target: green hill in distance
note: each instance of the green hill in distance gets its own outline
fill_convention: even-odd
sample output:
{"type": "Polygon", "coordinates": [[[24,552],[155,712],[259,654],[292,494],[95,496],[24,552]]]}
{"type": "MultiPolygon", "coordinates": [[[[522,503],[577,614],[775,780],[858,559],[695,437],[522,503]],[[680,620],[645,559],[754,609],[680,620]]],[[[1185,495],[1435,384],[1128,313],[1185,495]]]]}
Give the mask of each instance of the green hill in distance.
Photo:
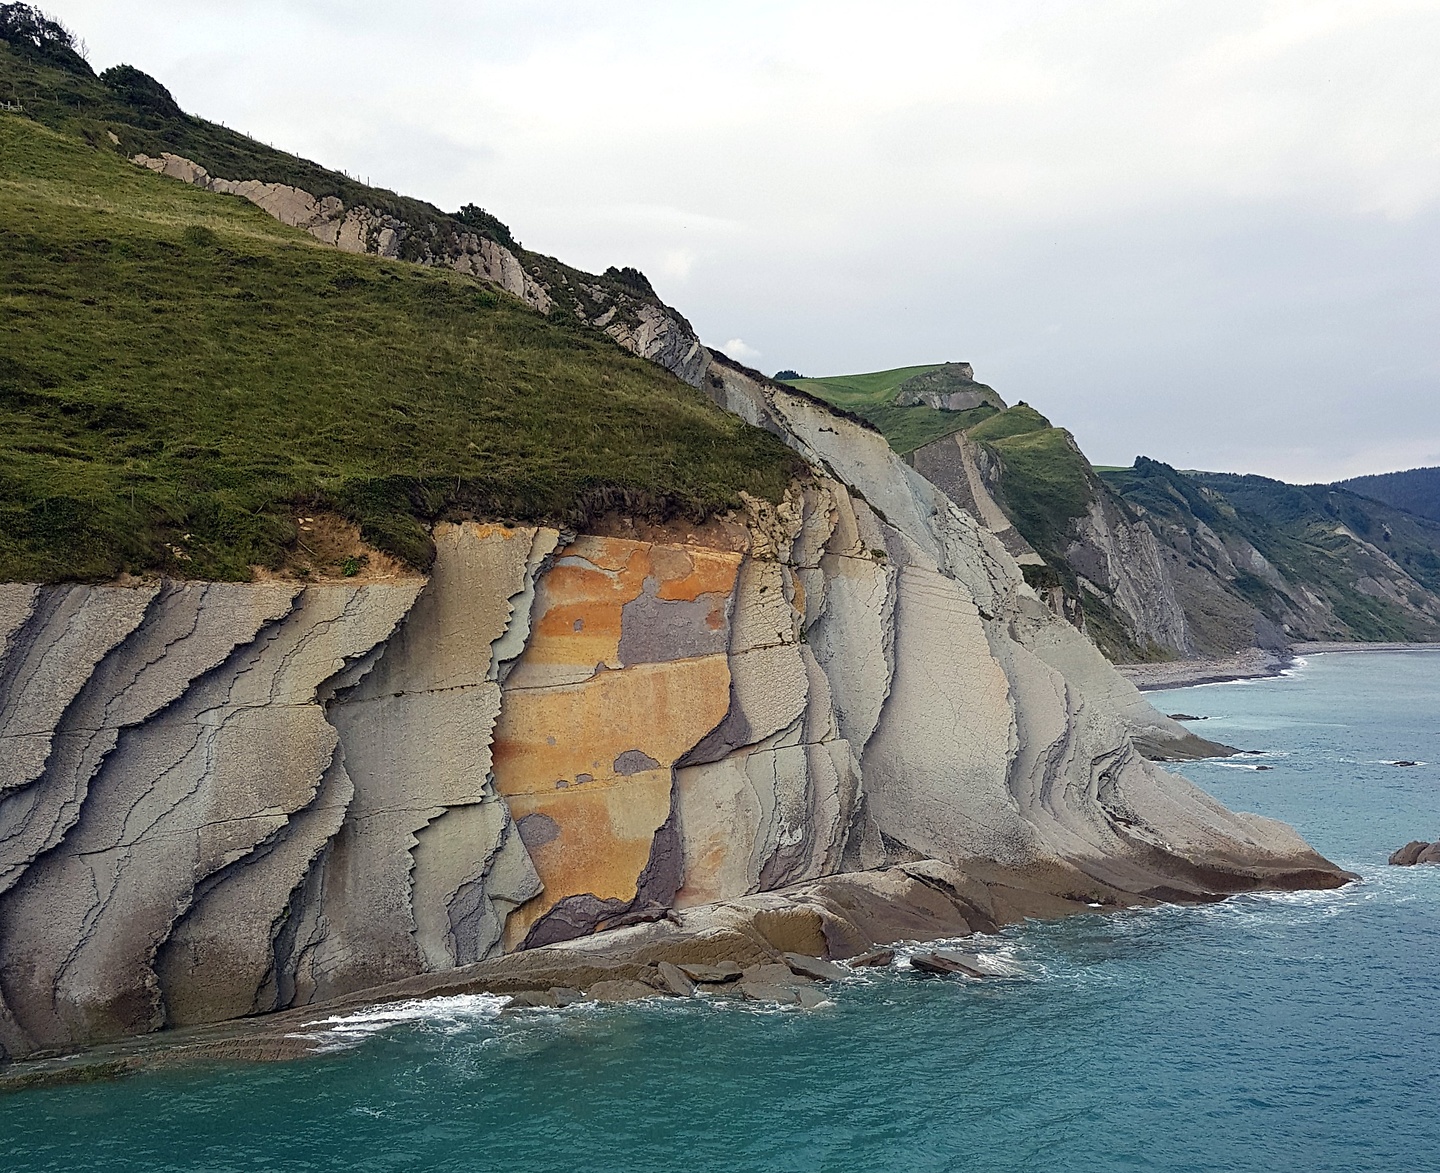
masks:
{"type": "Polygon", "coordinates": [[[800,462],[780,441],[726,413],[670,374],[566,315],[543,316],[471,277],[327,247],[237,197],[213,194],[142,170],[111,148],[7,112],[0,121],[0,580],[106,579],[125,572],[244,580],[255,566],[279,566],[297,538],[296,512],[331,508],[360,524],[366,541],[423,569],[432,557],[426,524],[451,515],[575,524],[612,506],[643,515],[701,517],[737,504],[742,490],[777,501],[800,462]]]}
{"type": "Polygon", "coordinates": [[[1346,489],[1431,520],[1440,521],[1440,467],[1424,467],[1404,471],[1363,476],[1335,483],[1334,487],[1346,489]]]}
{"type": "Polygon", "coordinates": [[[1067,431],[1053,426],[1042,414],[1022,402],[1009,408],[991,386],[975,382],[969,363],[947,363],[903,367],[885,371],[817,378],[801,377],[784,382],[863,418],[878,428],[897,452],[906,456],[927,445],[961,432],[997,455],[998,482],[994,487],[1017,529],[1035,549],[1064,576],[1066,572],[1062,550],[1071,520],[1085,513],[1099,488],[1089,465],[1067,431]],[[948,401],[953,407],[934,406],[948,401]]]}
{"type": "Polygon", "coordinates": [[[869,421],[884,434],[894,449],[902,455],[980,422],[1006,406],[989,386],[974,382],[968,363],[946,363],[913,366],[862,374],[788,379],[784,382],[869,421]],[[960,396],[960,404],[975,399],[975,406],[939,408],[922,400],[924,396],[934,400],[947,394],[960,396]]]}

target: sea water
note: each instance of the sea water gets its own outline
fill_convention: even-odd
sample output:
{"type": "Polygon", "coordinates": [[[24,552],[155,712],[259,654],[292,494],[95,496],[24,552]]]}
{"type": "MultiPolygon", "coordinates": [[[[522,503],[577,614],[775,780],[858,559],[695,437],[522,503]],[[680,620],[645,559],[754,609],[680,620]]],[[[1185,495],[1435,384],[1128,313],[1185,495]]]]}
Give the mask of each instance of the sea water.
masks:
{"type": "Polygon", "coordinates": [[[497,1017],[501,1000],[483,996],[414,1003],[315,1023],[329,1050],[320,1058],[274,1065],[210,1066],[136,1076],[119,1082],[0,1095],[0,1170],[685,1170],[1256,1170],[1440,1170],[1440,868],[1387,868],[1386,856],[1406,840],[1440,836],[1440,653],[1345,653],[1314,657],[1283,678],[1157,693],[1158,707],[1207,717],[1198,732],[1267,755],[1193,764],[1183,772],[1230,806],[1285,819],[1363,881],[1336,892],[1267,895],[1013,927],[980,945],[1021,976],[983,985],[888,971],[836,987],[831,1009],[780,1012],[734,1001],[665,1001],[497,1017]]]}

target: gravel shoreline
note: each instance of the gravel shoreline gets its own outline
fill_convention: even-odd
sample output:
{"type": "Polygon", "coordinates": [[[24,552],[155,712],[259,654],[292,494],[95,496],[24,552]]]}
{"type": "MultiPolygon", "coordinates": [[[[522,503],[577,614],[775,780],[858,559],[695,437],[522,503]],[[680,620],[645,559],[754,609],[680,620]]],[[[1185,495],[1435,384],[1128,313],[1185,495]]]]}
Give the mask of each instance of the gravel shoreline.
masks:
{"type": "Polygon", "coordinates": [[[1296,657],[1315,654],[1428,650],[1440,651],[1440,642],[1372,642],[1311,641],[1294,644],[1288,653],[1261,649],[1247,649],[1227,657],[1174,661],[1145,664],[1115,664],[1118,672],[1143,692],[1194,686],[1198,685],[1279,676],[1292,664],[1296,657]]]}
{"type": "Polygon", "coordinates": [[[1278,676],[1293,662],[1294,655],[1257,648],[1245,650],[1226,657],[1176,661],[1146,664],[1116,665],[1117,670],[1142,692],[1240,680],[1278,676]]]}

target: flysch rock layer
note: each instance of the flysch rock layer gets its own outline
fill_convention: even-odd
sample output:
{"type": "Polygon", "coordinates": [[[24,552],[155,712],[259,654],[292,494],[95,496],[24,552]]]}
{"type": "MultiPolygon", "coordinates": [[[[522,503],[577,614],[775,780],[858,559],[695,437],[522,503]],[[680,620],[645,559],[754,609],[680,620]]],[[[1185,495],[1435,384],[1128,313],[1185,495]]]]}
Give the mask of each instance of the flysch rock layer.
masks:
{"type": "MultiPolygon", "coordinates": [[[[28,866],[0,900],[0,988],[6,1009],[0,1040],[10,1053],[150,1030],[163,1023],[162,997],[152,965],[158,950],[206,880],[285,831],[290,818],[313,802],[336,751],[337,737],[317,699],[318,686],[388,637],[410,605],[419,584],[391,586],[308,588],[285,613],[287,600],[267,586],[240,602],[239,633],[268,610],[286,614],[201,677],[150,720],[122,729],[117,743],[90,780],[76,819],[61,840],[28,866]]],[[[137,678],[152,665],[153,641],[141,639],[127,668],[137,678]]],[[[138,626],[127,607],[107,598],[131,639],[138,626]]],[[[283,905],[286,893],[255,892],[250,899],[283,905]]],[[[115,588],[52,588],[79,598],[115,588]]],[[[147,591],[125,591],[142,614],[147,591]]],[[[122,653],[131,644],[114,638],[109,645],[122,653]]]]}
{"type": "Polygon", "coordinates": [[[11,1057],[150,1031],[362,998],[368,990],[527,989],[553,968],[554,984],[634,979],[651,959],[772,963],[778,950],[842,958],[896,937],[943,936],[1035,913],[1219,895],[1264,886],[1334,886],[1347,878],[1282,824],[1232,812],[1142,757],[1136,743],[1179,757],[1198,742],[1154,709],[1029,587],[1006,544],[862,425],[707,352],[701,385],[723,405],[786,438],[814,468],[777,506],[760,501],[700,531],[623,523],[589,534],[472,523],[437,526],[431,577],[346,585],[156,583],[138,587],[0,587],[0,730],[9,749],[0,802],[0,1044],[11,1057]]]}

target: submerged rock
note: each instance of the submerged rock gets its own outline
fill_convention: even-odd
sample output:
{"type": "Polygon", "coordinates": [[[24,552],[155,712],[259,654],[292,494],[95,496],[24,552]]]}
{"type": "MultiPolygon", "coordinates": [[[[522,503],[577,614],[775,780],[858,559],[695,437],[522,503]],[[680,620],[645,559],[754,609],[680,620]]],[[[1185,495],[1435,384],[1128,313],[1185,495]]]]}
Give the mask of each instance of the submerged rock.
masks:
{"type": "Polygon", "coordinates": [[[945,950],[936,950],[912,954],[909,959],[912,968],[928,974],[958,975],[974,979],[979,979],[1006,976],[1005,972],[988,964],[976,954],[945,950]]]}

